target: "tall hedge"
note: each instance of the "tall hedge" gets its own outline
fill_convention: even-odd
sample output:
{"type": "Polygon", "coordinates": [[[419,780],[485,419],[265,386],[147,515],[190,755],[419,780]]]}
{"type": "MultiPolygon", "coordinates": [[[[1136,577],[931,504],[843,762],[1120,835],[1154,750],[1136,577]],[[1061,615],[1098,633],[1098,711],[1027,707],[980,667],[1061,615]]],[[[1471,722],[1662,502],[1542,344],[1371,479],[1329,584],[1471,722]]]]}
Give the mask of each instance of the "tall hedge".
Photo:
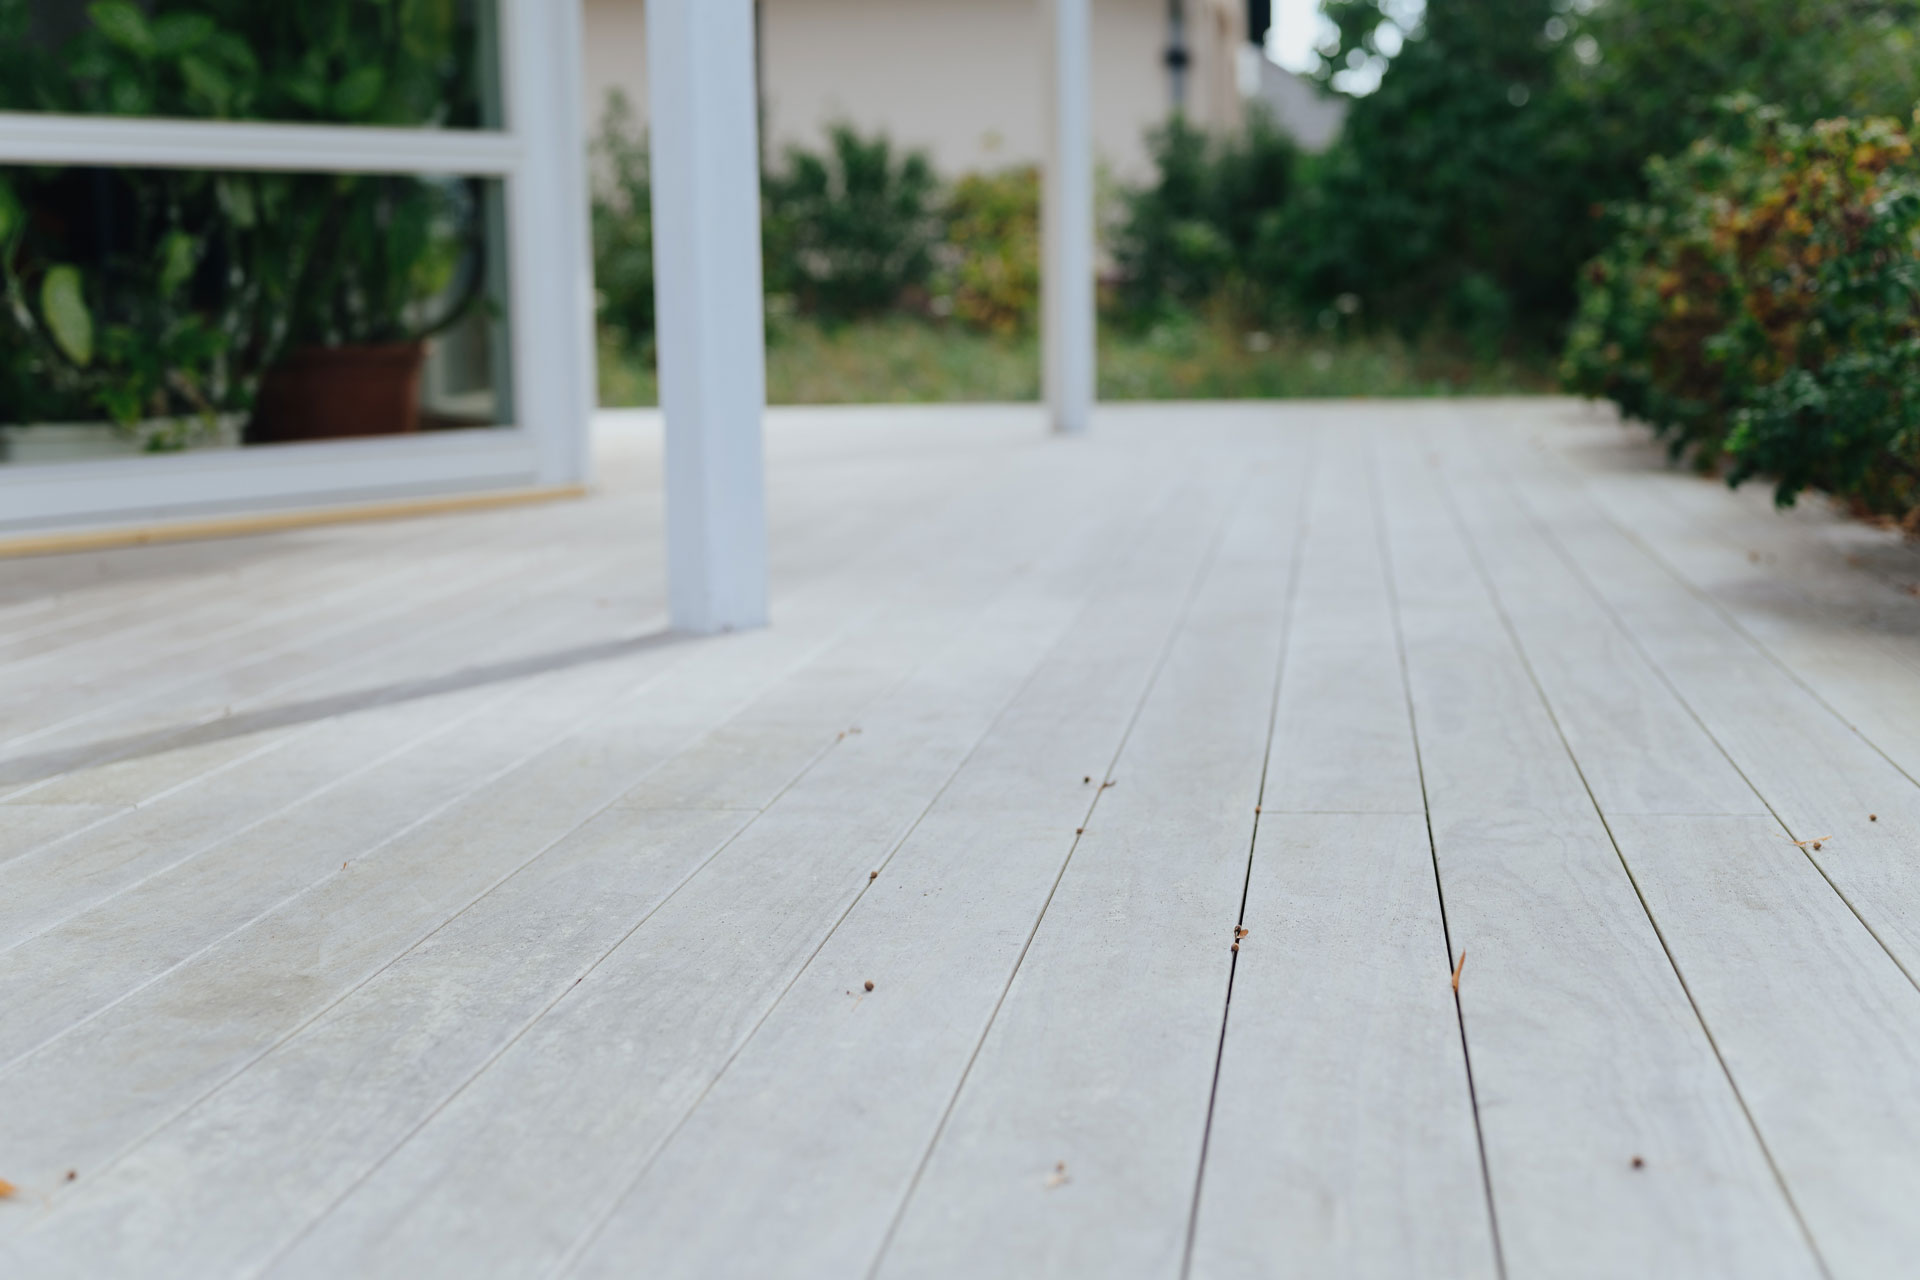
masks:
{"type": "Polygon", "coordinates": [[[1733,484],[1758,475],[1772,476],[1783,505],[1810,486],[1828,490],[1871,510],[1906,516],[1920,506],[1920,170],[1908,132],[1895,119],[1838,117],[1805,127],[1788,122],[1783,111],[1738,101],[1715,137],[1699,140],[1678,157],[1649,164],[1649,199],[1618,209],[1618,236],[1584,273],[1579,311],[1568,345],[1563,374],[1574,389],[1615,401],[1627,415],[1646,421],[1705,468],[1724,466],[1733,484]]]}

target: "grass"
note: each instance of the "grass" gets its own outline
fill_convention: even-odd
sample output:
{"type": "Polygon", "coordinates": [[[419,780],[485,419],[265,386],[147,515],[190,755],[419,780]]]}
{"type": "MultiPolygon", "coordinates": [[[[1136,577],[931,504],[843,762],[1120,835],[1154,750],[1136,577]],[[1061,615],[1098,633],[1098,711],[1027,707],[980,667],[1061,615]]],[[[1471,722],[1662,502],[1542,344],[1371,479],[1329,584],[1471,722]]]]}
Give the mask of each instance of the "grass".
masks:
{"type": "MultiPolygon", "coordinates": [[[[1105,325],[1100,338],[1099,396],[1107,400],[1200,399],[1529,394],[1556,390],[1549,361],[1479,360],[1463,351],[1436,343],[1410,344],[1393,337],[1324,337],[1295,334],[1248,333],[1216,320],[1180,316],[1137,334],[1105,325]]],[[[1037,399],[1040,389],[1038,345],[1032,336],[1000,338],[908,317],[891,317],[830,328],[805,320],[782,320],[770,336],[767,351],[768,401],[777,404],[1003,401],[1037,399]]],[[[656,404],[657,385],[650,359],[605,340],[600,353],[600,400],[610,406],[656,404]]]]}

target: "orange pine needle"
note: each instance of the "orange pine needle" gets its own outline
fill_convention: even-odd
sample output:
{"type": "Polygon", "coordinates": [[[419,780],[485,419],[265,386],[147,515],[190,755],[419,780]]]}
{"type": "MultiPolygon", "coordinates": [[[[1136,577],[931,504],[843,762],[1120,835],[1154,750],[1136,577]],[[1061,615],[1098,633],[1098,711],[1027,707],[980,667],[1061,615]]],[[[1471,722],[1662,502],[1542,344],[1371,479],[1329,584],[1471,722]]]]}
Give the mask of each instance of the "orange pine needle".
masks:
{"type": "Polygon", "coordinates": [[[1455,994],[1458,994],[1461,975],[1463,969],[1466,952],[1463,948],[1452,974],[1452,988],[1455,994]]]}

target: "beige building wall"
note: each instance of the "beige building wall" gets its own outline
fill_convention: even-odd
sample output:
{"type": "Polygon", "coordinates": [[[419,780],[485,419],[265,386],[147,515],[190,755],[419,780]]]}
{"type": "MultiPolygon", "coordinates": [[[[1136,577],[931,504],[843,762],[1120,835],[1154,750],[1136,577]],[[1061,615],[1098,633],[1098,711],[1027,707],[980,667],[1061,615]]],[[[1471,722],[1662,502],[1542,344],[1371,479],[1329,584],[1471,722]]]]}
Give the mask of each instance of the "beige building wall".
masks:
{"type": "MultiPolygon", "coordinates": [[[[865,132],[883,130],[902,146],[924,148],[945,175],[1040,162],[1044,152],[1046,66],[1041,38],[1044,0],[763,0],[761,57],[771,150],[794,144],[817,147],[828,124],[845,119],[865,132]]],[[[1133,181],[1150,172],[1143,141],[1146,130],[1164,120],[1171,104],[1165,56],[1167,0],[1093,0],[1093,81],[1095,146],[1100,163],[1116,178],[1133,181]]],[[[1189,53],[1188,112],[1198,122],[1215,126],[1237,123],[1240,107],[1236,58],[1245,34],[1243,0],[1186,0],[1189,53]]],[[[610,88],[622,88],[645,118],[644,0],[585,0],[586,119],[598,122],[610,88]]]]}

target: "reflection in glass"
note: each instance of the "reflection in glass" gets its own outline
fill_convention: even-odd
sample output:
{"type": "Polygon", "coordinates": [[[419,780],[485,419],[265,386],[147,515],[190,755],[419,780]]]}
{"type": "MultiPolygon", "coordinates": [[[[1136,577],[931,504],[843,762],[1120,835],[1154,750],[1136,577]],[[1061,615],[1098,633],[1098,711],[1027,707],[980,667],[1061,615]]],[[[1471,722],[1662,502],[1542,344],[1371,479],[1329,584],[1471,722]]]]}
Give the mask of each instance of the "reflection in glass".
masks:
{"type": "Polygon", "coordinates": [[[94,0],[0,0],[0,110],[208,119],[240,119],[404,126],[498,127],[492,0],[94,0]]]}
{"type": "Polygon", "coordinates": [[[501,423],[511,417],[503,382],[506,346],[498,183],[455,177],[100,169],[0,169],[0,434],[8,461],[371,435],[501,423]]]}

